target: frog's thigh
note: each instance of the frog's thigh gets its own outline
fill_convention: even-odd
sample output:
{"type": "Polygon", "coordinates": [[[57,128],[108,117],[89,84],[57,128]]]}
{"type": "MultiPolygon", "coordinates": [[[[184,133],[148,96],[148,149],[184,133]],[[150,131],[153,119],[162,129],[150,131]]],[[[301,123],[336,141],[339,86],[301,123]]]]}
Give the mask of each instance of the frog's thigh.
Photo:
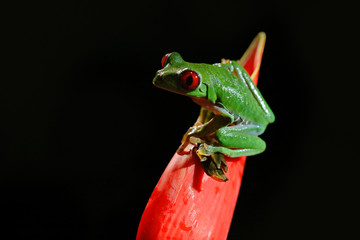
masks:
{"type": "Polygon", "coordinates": [[[246,128],[238,127],[224,127],[226,128],[219,129],[216,133],[217,138],[221,146],[209,146],[209,151],[214,152],[220,152],[231,157],[248,156],[257,154],[262,152],[265,150],[266,146],[265,142],[260,138],[254,135],[247,134],[247,132],[253,132],[252,127],[244,127],[246,128]]]}

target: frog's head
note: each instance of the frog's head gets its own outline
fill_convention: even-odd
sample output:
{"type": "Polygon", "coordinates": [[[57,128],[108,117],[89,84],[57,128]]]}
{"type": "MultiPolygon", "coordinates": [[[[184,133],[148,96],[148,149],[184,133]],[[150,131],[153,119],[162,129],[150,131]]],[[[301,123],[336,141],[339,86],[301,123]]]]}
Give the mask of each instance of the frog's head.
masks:
{"type": "Polygon", "coordinates": [[[173,92],[191,97],[205,97],[207,94],[207,87],[205,82],[206,77],[206,73],[202,69],[201,64],[189,63],[184,61],[180,55],[180,54],[176,52],[172,52],[167,54],[163,57],[161,62],[163,68],[158,71],[152,83],[157,87],[173,92]]]}

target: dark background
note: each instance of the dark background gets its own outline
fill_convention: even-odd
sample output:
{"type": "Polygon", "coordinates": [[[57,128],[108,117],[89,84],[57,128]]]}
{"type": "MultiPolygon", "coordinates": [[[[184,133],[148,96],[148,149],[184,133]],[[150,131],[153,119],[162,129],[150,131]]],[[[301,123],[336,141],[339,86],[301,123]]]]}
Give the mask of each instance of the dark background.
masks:
{"type": "Polygon", "coordinates": [[[276,114],[276,122],[269,126],[263,137],[269,147],[265,153],[248,158],[238,201],[228,239],[294,239],[335,237],[346,239],[357,234],[353,217],[358,216],[357,202],[359,157],[357,153],[358,111],[358,20],[356,7],[344,1],[322,3],[310,1],[239,1],[158,1],[102,2],[71,1],[17,2],[2,8],[4,19],[2,28],[4,68],[1,83],[1,164],[1,218],[7,223],[2,225],[1,234],[11,234],[12,239],[134,239],[141,214],[154,187],[179,144],[182,135],[195,120],[199,109],[191,100],[153,87],[152,79],[160,66],[161,57],[167,52],[178,51],[186,61],[212,63],[219,62],[221,58],[239,59],[259,30],[268,33],[259,80],[259,88],[276,114]]]}

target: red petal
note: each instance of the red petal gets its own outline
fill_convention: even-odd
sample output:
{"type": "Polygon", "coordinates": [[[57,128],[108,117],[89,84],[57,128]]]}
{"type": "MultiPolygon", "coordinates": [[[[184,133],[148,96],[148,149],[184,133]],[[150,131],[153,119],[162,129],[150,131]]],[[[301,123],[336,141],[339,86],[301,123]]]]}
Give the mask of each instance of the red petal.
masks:
{"type": "Polygon", "coordinates": [[[254,39],[240,60],[238,61],[240,65],[242,65],[247,71],[253,80],[255,84],[257,84],[258,76],[260,67],[266,39],[266,36],[264,32],[260,32],[254,39]]]}
{"type": "Polygon", "coordinates": [[[229,168],[228,175],[230,180],[225,183],[216,181],[205,175],[197,157],[190,154],[182,156],[175,154],[160,179],[148,203],[144,212],[139,226],[137,240],[172,239],[215,239],[217,240],[226,239],[230,227],[231,221],[238,195],[245,163],[245,157],[234,159],[227,159],[229,168]]]}

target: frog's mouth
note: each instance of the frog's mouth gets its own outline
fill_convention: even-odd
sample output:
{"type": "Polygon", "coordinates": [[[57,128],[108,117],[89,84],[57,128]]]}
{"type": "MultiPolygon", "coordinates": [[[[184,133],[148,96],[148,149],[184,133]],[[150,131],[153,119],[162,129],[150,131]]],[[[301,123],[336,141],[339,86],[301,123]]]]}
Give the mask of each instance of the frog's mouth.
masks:
{"type": "Polygon", "coordinates": [[[162,85],[160,84],[163,80],[162,77],[158,74],[157,73],[153,80],[153,85],[157,87],[159,87],[162,85]]]}
{"type": "Polygon", "coordinates": [[[172,83],[172,81],[168,81],[163,78],[162,74],[158,73],[157,73],[153,80],[153,85],[159,88],[166,90],[171,91],[171,89],[175,89],[176,88],[175,84],[172,83]]]}

